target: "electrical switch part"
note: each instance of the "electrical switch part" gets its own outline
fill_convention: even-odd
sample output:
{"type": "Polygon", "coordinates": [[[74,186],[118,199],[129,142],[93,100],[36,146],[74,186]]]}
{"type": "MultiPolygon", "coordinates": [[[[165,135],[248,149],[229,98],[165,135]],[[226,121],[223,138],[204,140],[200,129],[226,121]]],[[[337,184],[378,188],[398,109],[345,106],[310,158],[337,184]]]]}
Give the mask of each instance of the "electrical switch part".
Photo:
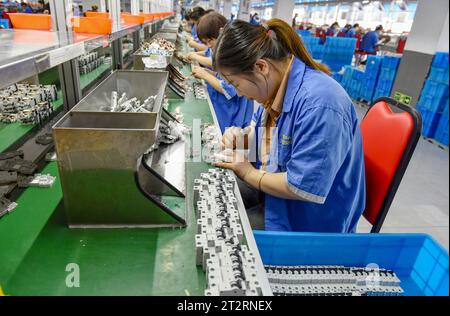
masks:
{"type": "Polygon", "coordinates": [[[207,287],[204,294],[210,296],[227,295],[243,296],[252,295],[262,295],[261,285],[258,279],[254,255],[244,243],[244,236],[235,195],[236,181],[227,171],[219,169],[211,169],[206,173],[202,173],[199,179],[194,179],[194,205],[197,218],[197,234],[195,238],[196,248],[196,264],[202,266],[207,275],[207,287]]]}

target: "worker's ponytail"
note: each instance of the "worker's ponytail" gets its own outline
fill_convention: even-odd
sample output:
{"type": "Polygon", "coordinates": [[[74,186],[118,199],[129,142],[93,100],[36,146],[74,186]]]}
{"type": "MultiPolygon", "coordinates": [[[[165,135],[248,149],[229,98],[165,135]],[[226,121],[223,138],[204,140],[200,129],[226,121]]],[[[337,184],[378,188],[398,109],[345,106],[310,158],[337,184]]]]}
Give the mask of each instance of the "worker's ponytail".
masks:
{"type": "Polygon", "coordinates": [[[252,72],[255,64],[258,59],[269,59],[277,61],[285,59],[291,55],[295,56],[311,68],[330,74],[330,72],[326,66],[313,60],[300,38],[285,21],[277,19],[272,19],[266,24],[260,26],[256,26],[246,22],[238,20],[228,24],[224,29],[218,40],[214,54],[214,66],[217,70],[226,69],[235,73],[248,72],[252,72]]]}
{"type": "Polygon", "coordinates": [[[282,20],[278,19],[270,19],[267,24],[269,33],[271,29],[276,35],[276,40],[289,52],[294,55],[299,59],[303,61],[305,64],[314,69],[319,70],[330,75],[331,74],[327,66],[323,64],[319,63],[315,61],[307,50],[300,37],[287,23],[282,20]]]}

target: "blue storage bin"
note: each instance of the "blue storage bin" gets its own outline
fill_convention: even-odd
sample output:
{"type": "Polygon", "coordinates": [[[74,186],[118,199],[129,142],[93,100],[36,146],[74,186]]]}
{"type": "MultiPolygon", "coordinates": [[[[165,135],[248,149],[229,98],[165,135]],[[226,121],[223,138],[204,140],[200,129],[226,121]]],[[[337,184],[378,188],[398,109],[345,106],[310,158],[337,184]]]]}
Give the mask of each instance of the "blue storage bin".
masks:
{"type": "Polygon", "coordinates": [[[418,106],[429,110],[435,112],[443,112],[445,108],[445,103],[449,96],[448,85],[446,84],[440,83],[430,80],[426,80],[423,88],[418,102],[418,106]]]}
{"type": "Polygon", "coordinates": [[[434,137],[437,130],[437,128],[442,116],[442,112],[437,112],[424,108],[419,104],[418,103],[417,108],[421,114],[422,118],[422,135],[426,137],[432,138],[434,137]]]}
{"type": "Polygon", "coordinates": [[[9,20],[5,19],[0,19],[0,26],[4,27],[2,28],[5,29],[9,29],[9,20]]]}
{"type": "Polygon", "coordinates": [[[382,63],[382,67],[385,68],[397,69],[400,63],[401,58],[396,56],[384,56],[383,59],[382,63]]]}
{"type": "Polygon", "coordinates": [[[341,82],[343,78],[343,75],[339,73],[334,73],[332,77],[338,82],[341,82]]]}
{"type": "Polygon", "coordinates": [[[435,296],[449,296],[449,261],[448,252],[428,235],[422,234],[329,234],[255,231],[254,236],[264,265],[341,265],[349,267],[365,267],[370,264],[376,264],[381,268],[393,270],[399,278],[406,296],[416,296],[420,295],[435,296]]]}
{"type": "Polygon", "coordinates": [[[449,68],[449,53],[445,52],[437,52],[435,55],[435,56],[432,63],[432,67],[443,68],[449,68]]]}
{"type": "Polygon", "coordinates": [[[439,142],[444,145],[449,146],[449,100],[447,99],[444,112],[443,112],[440,120],[435,133],[435,139],[439,142]]]}
{"type": "Polygon", "coordinates": [[[296,31],[302,38],[305,37],[309,37],[311,36],[311,32],[308,30],[298,30],[296,31]]]}
{"type": "Polygon", "coordinates": [[[389,97],[391,93],[391,91],[389,90],[380,89],[376,88],[373,97],[373,102],[381,97],[389,97]]]}
{"type": "Polygon", "coordinates": [[[449,84],[449,68],[444,68],[432,67],[429,74],[428,79],[429,80],[430,80],[441,83],[449,84]]]}

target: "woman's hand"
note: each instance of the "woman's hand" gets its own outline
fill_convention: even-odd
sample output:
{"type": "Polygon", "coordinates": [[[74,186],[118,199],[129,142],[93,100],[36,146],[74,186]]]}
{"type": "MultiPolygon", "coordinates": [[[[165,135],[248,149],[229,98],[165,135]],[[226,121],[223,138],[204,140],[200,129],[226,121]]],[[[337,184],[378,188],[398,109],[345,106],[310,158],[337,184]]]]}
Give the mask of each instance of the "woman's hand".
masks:
{"type": "Polygon", "coordinates": [[[200,67],[194,67],[192,71],[192,75],[196,78],[201,79],[205,79],[208,74],[208,72],[204,69],[200,67]]]}
{"type": "Polygon", "coordinates": [[[194,53],[196,52],[192,52],[188,54],[184,57],[190,62],[197,61],[198,54],[194,53]]]}
{"type": "Polygon", "coordinates": [[[222,137],[221,143],[223,148],[226,149],[247,149],[248,145],[248,137],[250,130],[249,128],[244,129],[237,127],[230,127],[225,130],[225,132],[222,137]]]}
{"type": "Polygon", "coordinates": [[[240,178],[244,181],[246,181],[246,178],[249,173],[256,170],[253,166],[248,160],[243,153],[236,151],[226,151],[228,156],[225,160],[229,162],[215,162],[215,166],[220,168],[229,169],[233,171],[240,178]]]}
{"type": "Polygon", "coordinates": [[[197,42],[192,38],[188,40],[188,45],[193,48],[196,46],[197,42]]]}

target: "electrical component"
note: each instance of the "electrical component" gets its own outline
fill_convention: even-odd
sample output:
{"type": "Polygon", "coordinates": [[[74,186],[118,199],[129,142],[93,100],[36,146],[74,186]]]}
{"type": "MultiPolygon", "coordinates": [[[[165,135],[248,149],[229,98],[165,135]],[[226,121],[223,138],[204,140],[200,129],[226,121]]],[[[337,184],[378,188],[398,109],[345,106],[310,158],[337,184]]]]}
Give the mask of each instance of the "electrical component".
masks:
{"type": "Polygon", "coordinates": [[[85,54],[77,58],[78,62],[79,70],[80,75],[84,75],[93,71],[99,67],[104,63],[105,63],[105,56],[101,56],[99,57],[97,52],[90,52],[92,53],[85,54]]]}
{"type": "Polygon", "coordinates": [[[204,100],[207,99],[207,93],[204,86],[202,84],[198,83],[194,83],[193,86],[195,98],[198,99],[204,100]]]}
{"type": "Polygon", "coordinates": [[[147,42],[142,43],[140,48],[139,49],[136,54],[149,56],[150,55],[160,55],[169,57],[173,55],[176,48],[174,44],[167,40],[159,37],[156,37],[151,40],[147,42]]]}
{"type": "Polygon", "coordinates": [[[49,174],[36,174],[31,180],[29,183],[29,186],[42,187],[51,187],[55,181],[56,179],[56,177],[54,177],[49,174]]]}
{"type": "Polygon", "coordinates": [[[0,218],[8,213],[11,213],[18,205],[17,203],[9,201],[9,200],[4,197],[0,197],[0,218]]]}
{"type": "Polygon", "coordinates": [[[13,123],[19,121],[24,124],[39,124],[48,119],[54,110],[51,102],[56,100],[57,96],[56,85],[41,85],[15,84],[5,89],[0,90],[0,122],[7,123],[13,123]]]}
{"type": "Polygon", "coordinates": [[[156,103],[157,95],[150,96],[142,102],[135,97],[128,99],[127,95],[125,92],[121,94],[120,98],[118,98],[118,91],[111,91],[111,100],[109,106],[105,106],[101,108],[102,111],[113,112],[121,112],[144,113],[155,112],[159,110],[155,107],[156,103]]]}
{"type": "Polygon", "coordinates": [[[204,294],[210,296],[225,295],[262,295],[262,290],[257,275],[254,255],[243,242],[244,236],[239,215],[237,201],[234,192],[237,185],[234,178],[225,170],[217,169],[211,169],[206,173],[202,173],[199,179],[194,179],[194,204],[197,220],[197,233],[195,237],[196,247],[196,264],[202,266],[207,278],[207,287],[204,294]]]}
{"type": "Polygon", "coordinates": [[[341,266],[280,266],[266,265],[265,269],[274,295],[289,296],[296,295],[303,296],[307,295],[322,296],[395,296],[402,295],[403,291],[400,286],[400,281],[393,271],[384,269],[374,268],[352,268],[341,266]]]}

